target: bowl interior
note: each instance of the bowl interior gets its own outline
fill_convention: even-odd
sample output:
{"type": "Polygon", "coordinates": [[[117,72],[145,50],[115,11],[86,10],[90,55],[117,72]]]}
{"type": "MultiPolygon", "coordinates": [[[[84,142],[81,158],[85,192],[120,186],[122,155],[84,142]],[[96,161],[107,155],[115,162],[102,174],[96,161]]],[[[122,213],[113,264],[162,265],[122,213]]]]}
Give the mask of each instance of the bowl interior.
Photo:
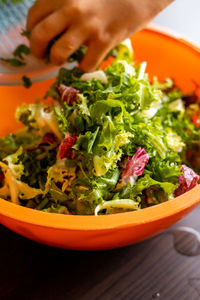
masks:
{"type": "MultiPolygon", "coordinates": [[[[170,77],[174,79],[176,84],[185,92],[190,92],[200,86],[200,50],[194,46],[183,40],[150,28],[148,28],[132,36],[132,43],[134,48],[136,64],[146,60],[148,64],[147,71],[151,79],[155,74],[160,81],[170,77]]],[[[168,202],[149,208],[134,212],[123,214],[96,217],[92,216],[66,216],[44,213],[21,207],[0,199],[0,213],[21,220],[45,226],[50,226],[62,228],[75,228],[96,229],[127,225],[128,224],[146,222],[150,219],[155,218],[162,218],[171,215],[185,207],[192,206],[200,200],[200,188],[198,185],[195,189],[184,195],[168,202]],[[79,224],[77,224],[77,218],[79,218],[79,224]]],[[[0,137],[21,127],[21,125],[15,121],[14,115],[17,106],[24,102],[33,102],[36,97],[43,97],[48,87],[53,81],[53,79],[35,84],[28,90],[21,86],[11,87],[0,87],[0,118],[1,122],[0,129],[0,137]]]]}
{"type": "MultiPolygon", "coordinates": [[[[148,28],[134,35],[131,39],[135,54],[135,62],[137,64],[143,61],[147,61],[147,71],[150,77],[157,76],[159,80],[164,80],[168,77],[175,79],[175,84],[181,88],[185,93],[193,91],[198,87],[200,91],[200,48],[198,48],[184,40],[168,34],[163,33],[159,30],[148,28]]],[[[49,80],[34,84],[30,89],[26,89],[22,86],[16,86],[10,87],[0,86],[0,118],[1,122],[0,131],[0,136],[13,131],[20,127],[20,124],[15,121],[14,115],[17,106],[24,102],[33,102],[35,98],[44,96],[47,89],[54,79],[49,80]]]]}

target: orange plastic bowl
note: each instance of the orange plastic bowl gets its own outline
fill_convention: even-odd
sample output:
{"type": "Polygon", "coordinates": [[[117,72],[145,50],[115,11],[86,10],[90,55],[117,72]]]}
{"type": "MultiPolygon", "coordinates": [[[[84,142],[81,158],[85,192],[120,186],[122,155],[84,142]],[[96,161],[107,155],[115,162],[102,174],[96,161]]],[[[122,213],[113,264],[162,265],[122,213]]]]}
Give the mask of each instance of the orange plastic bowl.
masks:
{"type": "MultiPolygon", "coordinates": [[[[58,247],[74,249],[93,250],[113,248],[135,243],[156,234],[172,225],[192,210],[200,201],[200,186],[197,187],[185,194],[173,200],[148,208],[139,211],[103,216],[73,216],[45,213],[15,205],[0,198],[0,222],[7,227],[16,232],[35,241],[58,247]]],[[[186,92],[194,90],[196,84],[200,86],[200,52],[199,48],[172,34],[166,33],[163,30],[148,28],[132,37],[132,41],[134,46],[136,62],[147,61],[150,76],[157,75],[160,80],[170,77],[174,78],[177,85],[179,86],[186,92]]],[[[51,81],[35,84],[29,91],[21,87],[0,87],[1,98],[0,103],[0,134],[3,135],[14,130],[19,126],[14,119],[14,112],[16,107],[23,101],[31,101],[39,95],[43,96],[48,86],[51,81]]]]}

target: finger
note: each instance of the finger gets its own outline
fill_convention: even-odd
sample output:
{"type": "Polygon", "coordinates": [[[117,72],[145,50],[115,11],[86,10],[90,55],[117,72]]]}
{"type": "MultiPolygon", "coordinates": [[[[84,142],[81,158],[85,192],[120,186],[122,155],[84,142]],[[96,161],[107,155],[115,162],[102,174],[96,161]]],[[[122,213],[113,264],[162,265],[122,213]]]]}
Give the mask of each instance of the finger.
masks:
{"type": "Polygon", "coordinates": [[[83,45],[87,37],[80,29],[79,27],[72,27],[68,29],[68,30],[52,47],[50,53],[50,58],[51,62],[58,65],[63,63],[82,45],[83,45]]]}
{"type": "Polygon", "coordinates": [[[34,28],[31,33],[31,51],[36,57],[40,58],[44,57],[49,43],[51,41],[60,34],[64,31],[66,30],[69,25],[70,21],[70,17],[69,17],[65,14],[64,14],[62,10],[59,10],[50,15],[42,21],[37,24],[34,28]]]}
{"type": "Polygon", "coordinates": [[[100,42],[100,43],[94,40],[93,40],[89,43],[87,52],[84,57],[80,64],[80,68],[85,72],[91,72],[97,69],[108,53],[111,50],[112,46],[110,43],[102,42],[100,42]]]}
{"type": "Polygon", "coordinates": [[[39,0],[29,9],[27,19],[27,24],[26,26],[28,31],[31,32],[35,25],[39,22],[45,17],[49,15],[51,13],[57,8],[58,4],[56,4],[56,0],[49,0],[51,1],[43,0],[39,0]]]}

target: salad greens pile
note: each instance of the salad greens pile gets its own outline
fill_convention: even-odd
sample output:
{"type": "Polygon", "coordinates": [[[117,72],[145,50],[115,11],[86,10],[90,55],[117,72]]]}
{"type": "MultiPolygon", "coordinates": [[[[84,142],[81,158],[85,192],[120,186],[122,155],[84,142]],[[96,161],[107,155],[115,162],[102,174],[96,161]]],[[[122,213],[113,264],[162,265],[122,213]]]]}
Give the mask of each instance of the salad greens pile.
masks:
{"type": "Polygon", "coordinates": [[[135,66],[133,62],[132,52],[129,41],[117,47],[115,58],[105,69],[90,73],[84,73],[77,67],[72,70],[61,69],[55,82],[47,92],[46,97],[52,101],[38,100],[33,104],[24,104],[16,109],[16,119],[24,124],[23,129],[0,139],[0,197],[17,204],[46,212],[69,214],[108,214],[136,210],[167,201],[188,191],[197,185],[199,178],[197,174],[200,170],[200,107],[198,98],[195,94],[185,95],[176,87],[170,78],[161,84],[155,77],[151,84],[145,71],[146,63],[135,66]]]}

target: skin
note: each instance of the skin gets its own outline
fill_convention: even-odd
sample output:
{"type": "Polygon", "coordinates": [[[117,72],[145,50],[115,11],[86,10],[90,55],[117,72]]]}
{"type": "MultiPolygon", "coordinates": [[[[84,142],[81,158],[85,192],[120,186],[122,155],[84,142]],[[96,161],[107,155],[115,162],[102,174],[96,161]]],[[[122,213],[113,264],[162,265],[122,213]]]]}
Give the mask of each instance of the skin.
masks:
{"type": "Polygon", "coordinates": [[[173,0],[38,0],[29,11],[27,21],[27,30],[31,32],[31,50],[34,55],[39,58],[44,58],[49,42],[56,37],[60,36],[51,48],[50,55],[50,59],[52,63],[59,65],[65,62],[67,58],[77,50],[83,44],[88,46],[88,50],[80,65],[83,71],[88,72],[94,71],[99,65],[109,51],[115,46],[123,40],[141,29],[150,21],[173,0]]]}

